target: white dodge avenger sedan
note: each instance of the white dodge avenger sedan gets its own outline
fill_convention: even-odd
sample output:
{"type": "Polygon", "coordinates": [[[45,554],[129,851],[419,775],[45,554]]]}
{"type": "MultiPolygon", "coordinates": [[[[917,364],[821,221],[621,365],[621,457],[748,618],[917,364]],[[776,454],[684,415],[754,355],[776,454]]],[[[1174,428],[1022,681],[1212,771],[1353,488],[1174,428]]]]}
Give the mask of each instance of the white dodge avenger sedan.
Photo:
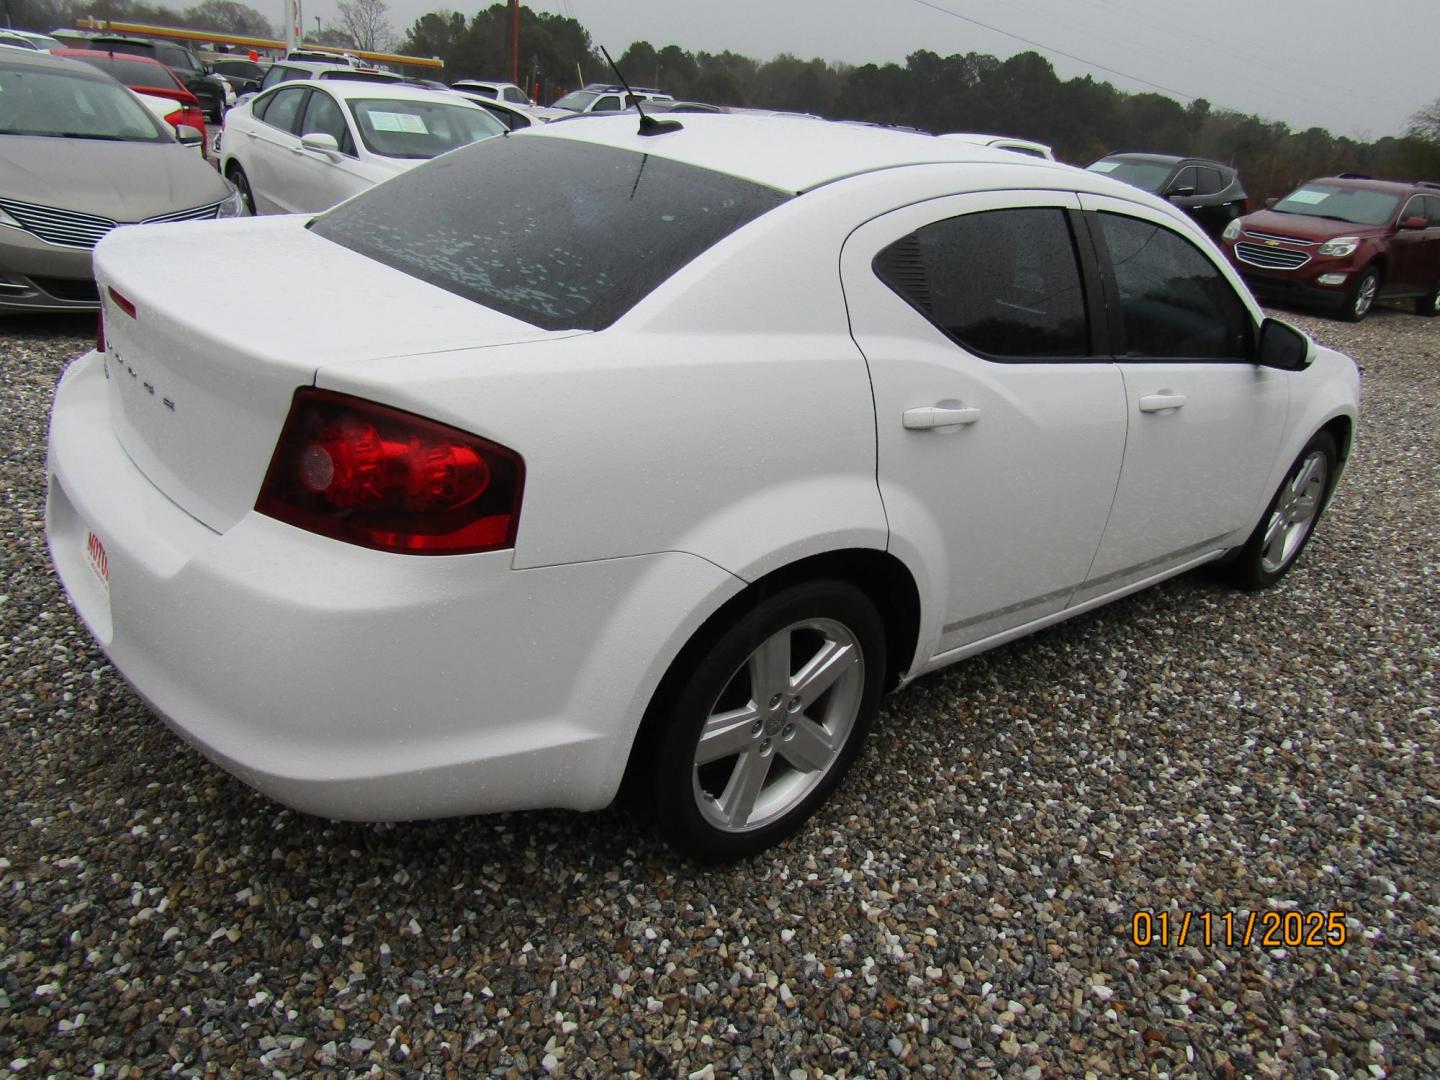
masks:
{"type": "Polygon", "coordinates": [[[640,129],[630,115],[537,127],[458,149],[319,215],[118,230],[94,254],[103,305],[103,346],[72,364],[57,390],[49,442],[48,536],[54,562],[77,610],[121,673],[179,733],[260,791],[312,813],[352,819],[406,819],[538,807],[601,808],[624,791],[677,849],[706,859],[746,856],[792,834],[845,775],[887,692],[920,675],[1211,561],[1243,588],[1271,586],[1292,566],[1310,538],[1351,451],[1359,387],[1352,361],[1263,316],[1226,262],[1184,214],[1138,189],[1058,164],[917,134],[798,118],[695,114],[678,129],[640,129]],[[207,305],[208,281],[174,274],[197,260],[254,267],[233,304],[207,305]]]}

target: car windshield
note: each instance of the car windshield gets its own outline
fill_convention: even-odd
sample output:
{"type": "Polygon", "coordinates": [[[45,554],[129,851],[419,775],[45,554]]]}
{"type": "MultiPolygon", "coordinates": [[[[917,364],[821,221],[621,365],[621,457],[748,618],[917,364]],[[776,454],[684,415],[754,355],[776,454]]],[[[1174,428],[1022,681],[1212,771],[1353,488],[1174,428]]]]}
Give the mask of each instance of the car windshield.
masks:
{"type": "Polygon", "coordinates": [[[122,141],[172,142],[167,132],[128,90],[116,83],[99,77],[85,78],[65,72],[24,69],[0,64],[0,134],[122,141]]]}
{"type": "Polygon", "coordinates": [[[97,53],[86,55],[77,54],[71,57],[106,72],[125,85],[133,87],[150,87],[172,89],[183,88],[183,84],[163,65],[145,62],[128,56],[97,53]]]}
{"type": "Polygon", "coordinates": [[[615,321],[673,273],[727,235],[790,198],[786,193],[718,172],[630,151],[565,140],[521,135],[489,140],[398,176],[336,207],[311,223],[315,233],[416,278],[544,329],[601,329],[615,321]]]}
{"type": "Polygon", "coordinates": [[[575,91],[565,95],[554,103],[551,107],[576,112],[583,112],[588,105],[597,99],[601,95],[588,91],[575,91]]]}
{"type": "Polygon", "coordinates": [[[1388,222],[1398,207],[1400,196],[1386,192],[1340,185],[1312,184],[1303,185],[1274,205],[1273,210],[1282,213],[1321,217],[1355,224],[1378,225],[1388,222]]]}
{"type": "Polygon", "coordinates": [[[366,98],[349,100],[364,145],[373,153],[386,157],[409,159],[429,159],[461,146],[505,132],[506,127],[484,110],[474,106],[413,99],[366,98]]]}
{"type": "Polygon", "coordinates": [[[1088,166],[1087,170],[1105,174],[1147,191],[1158,192],[1174,169],[1172,165],[1159,163],[1113,159],[1101,159],[1088,166]]]}

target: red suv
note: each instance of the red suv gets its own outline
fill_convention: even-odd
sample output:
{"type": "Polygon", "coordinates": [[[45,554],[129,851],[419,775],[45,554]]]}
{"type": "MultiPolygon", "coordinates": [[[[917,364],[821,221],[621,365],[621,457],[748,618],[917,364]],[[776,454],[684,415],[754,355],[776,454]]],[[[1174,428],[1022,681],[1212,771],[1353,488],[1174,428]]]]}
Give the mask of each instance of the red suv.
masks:
{"type": "Polygon", "coordinates": [[[1314,303],[1338,309],[1350,321],[1363,320],[1376,299],[1413,298],[1417,313],[1430,316],[1440,315],[1440,183],[1381,181],[1351,174],[1311,180],[1264,210],[1232,221],[1221,234],[1222,247],[1255,293],[1263,299],[1314,303]]]}

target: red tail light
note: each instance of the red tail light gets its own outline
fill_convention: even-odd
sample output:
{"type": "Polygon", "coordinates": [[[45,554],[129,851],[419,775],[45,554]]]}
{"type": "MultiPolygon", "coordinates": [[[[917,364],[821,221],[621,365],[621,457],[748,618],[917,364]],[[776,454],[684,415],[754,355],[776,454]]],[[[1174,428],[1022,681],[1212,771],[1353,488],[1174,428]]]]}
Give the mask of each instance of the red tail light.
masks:
{"type": "Polygon", "coordinates": [[[412,554],[462,554],[514,547],[523,490],[524,462],[515,452],[469,433],[402,411],[346,395],[315,389],[300,389],[296,394],[255,507],[259,512],[312,532],[373,549],[412,554]]]}

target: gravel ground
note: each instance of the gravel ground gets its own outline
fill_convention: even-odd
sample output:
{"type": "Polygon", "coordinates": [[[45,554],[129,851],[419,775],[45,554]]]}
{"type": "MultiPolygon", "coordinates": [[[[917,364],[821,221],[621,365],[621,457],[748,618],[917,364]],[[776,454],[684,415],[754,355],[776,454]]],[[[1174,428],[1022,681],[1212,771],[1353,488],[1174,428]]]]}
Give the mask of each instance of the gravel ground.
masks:
{"type": "Polygon", "coordinates": [[[1349,351],[1365,366],[1363,434],[1335,504],[1297,570],[1269,594],[1241,595],[1191,575],[925,679],[892,698],[856,773],[815,823],[783,848],[744,866],[698,871],[636,833],[621,814],[534,813],[396,826],[338,824],[291,813],[253,793],[181,744],[145,711],[77,623],[50,570],[43,540],[43,432],[53,384],[66,360],[89,346],[90,322],[12,320],[0,326],[0,380],[4,380],[0,689],[4,702],[0,844],[0,1064],[25,1075],[297,1074],[660,1076],[1440,1076],[1440,798],[1436,555],[1440,545],[1440,321],[1382,309],[1361,327],[1291,316],[1323,341],[1349,351]],[[1137,946],[1131,939],[1133,912],[1235,913],[1343,910],[1350,940],[1340,948],[1268,948],[1214,942],[1137,946]]]}

